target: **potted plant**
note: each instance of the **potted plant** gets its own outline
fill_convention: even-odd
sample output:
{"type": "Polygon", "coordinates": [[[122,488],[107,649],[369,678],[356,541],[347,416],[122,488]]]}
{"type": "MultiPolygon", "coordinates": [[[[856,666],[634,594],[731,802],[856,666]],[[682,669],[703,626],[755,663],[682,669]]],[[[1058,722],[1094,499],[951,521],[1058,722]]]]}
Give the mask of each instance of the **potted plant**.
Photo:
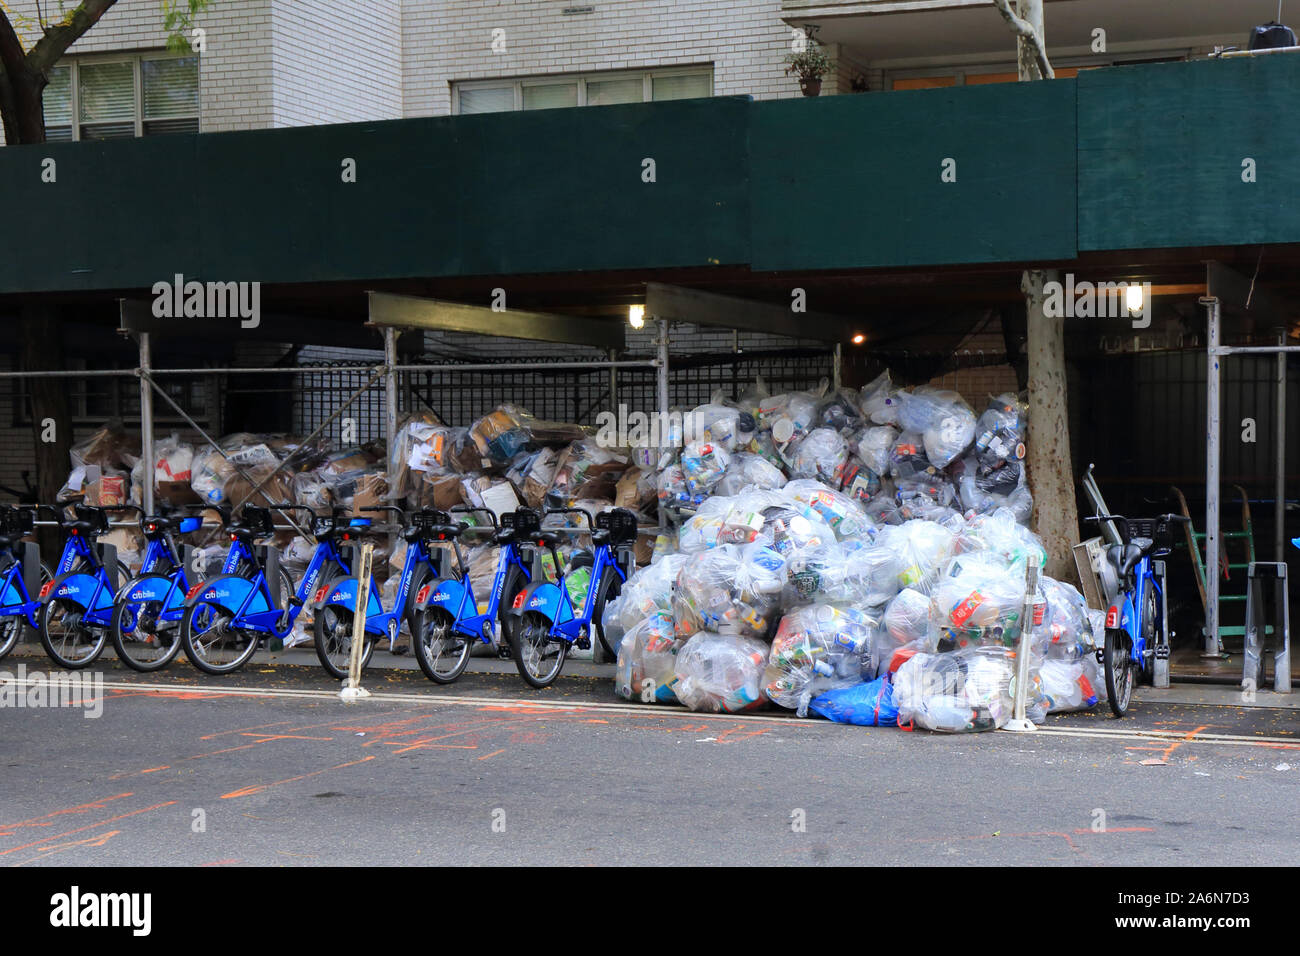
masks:
{"type": "Polygon", "coordinates": [[[794,74],[798,76],[801,90],[805,96],[819,96],[823,77],[834,69],[834,65],[821,45],[809,34],[803,49],[790,54],[786,58],[787,66],[786,75],[794,74]]]}

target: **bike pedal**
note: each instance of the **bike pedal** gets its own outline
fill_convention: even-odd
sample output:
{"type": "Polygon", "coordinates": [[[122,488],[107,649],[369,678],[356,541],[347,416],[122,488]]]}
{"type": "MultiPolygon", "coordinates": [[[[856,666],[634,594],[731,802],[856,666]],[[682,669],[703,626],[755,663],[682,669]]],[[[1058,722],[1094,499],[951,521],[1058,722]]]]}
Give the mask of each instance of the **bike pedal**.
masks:
{"type": "Polygon", "coordinates": [[[1155,649],[1155,656],[1157,660],[1168,660],[1170,657],[1170,649],[1166,646],[1162,646],[1155,649]]]}
{"type": "Polygon", "coordinates": [[[294,596],[289,599],[289,607],[303,607],[304,601],[296,596],[294,596]]]}
{"type": "Polygon", "coordinates": [[[578,648],[585,651],[591,649],[591,642],[589,638],[584,637],[576,639],[575,643],[578,648]]]}

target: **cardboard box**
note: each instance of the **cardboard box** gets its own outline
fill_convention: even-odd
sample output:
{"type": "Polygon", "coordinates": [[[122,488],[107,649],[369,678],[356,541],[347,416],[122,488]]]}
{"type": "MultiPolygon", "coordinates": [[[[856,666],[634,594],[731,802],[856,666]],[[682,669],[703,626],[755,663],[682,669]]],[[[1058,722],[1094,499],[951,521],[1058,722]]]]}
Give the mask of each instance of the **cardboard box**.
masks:
{"type": "Polygon", "coordinates": [[[155,495],[157,499],[171,505],[176,506],[201,503],[202,499],[193,490],[188,481],[161,481],[156,484],[155,495]]]}
{"type": "Polygon", "coordinates": [[[462,495],[460,477],[453,475],[439,475],[432,473],[424,473],[419,489],[419,505],[445,511],[455,506],[465,503],[462,495]]]}
{"type": "Polygon", "coordinates": [[[389,488],[386,476],[381,473],[370,473],[358,480],[353,497],[352,514],[356,517],[366,517],[376,521],[388,520],[392,516],[379,512],[367,512],[362,509],[386,504],[389,488]]]}

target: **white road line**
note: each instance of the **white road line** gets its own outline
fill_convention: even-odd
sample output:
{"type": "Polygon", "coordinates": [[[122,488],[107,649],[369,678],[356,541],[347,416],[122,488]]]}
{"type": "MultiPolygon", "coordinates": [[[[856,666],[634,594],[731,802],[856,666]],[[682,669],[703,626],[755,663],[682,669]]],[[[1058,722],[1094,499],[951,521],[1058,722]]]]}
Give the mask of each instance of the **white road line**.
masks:
{"type": "MultiPolygon", "coordinates": [[[[801,720],[795,717],[758,714],[719,714],[688,711],[681,707],[603,702],[562,702],[531,699],[430,694],[404,694],[373,691],[361,702],[468,706],[525,707],[541,711],[571,711],[718,720],[776,722],[791,728],[829,726],[829,722],[801,720]]],[[[1091,739],[1159,741],[1277,748],[1279,744],[1300,749],[1300,737],[1249,736],[1212,733],[1198,733],[1117,727],[1091,728],[1072,728],[1039,726],[1035,734],[1091,739]]],[[[312,689],[207,687],[137,682],[105,682],[101,686],[107,690],[138,691],[212,696],[282,698],[341,702],[336,691],[312,689]]],[[[11,677],[0,677],[0,684],[60,686],[57,680],[29,677],[21,681],[11,677]]]]}

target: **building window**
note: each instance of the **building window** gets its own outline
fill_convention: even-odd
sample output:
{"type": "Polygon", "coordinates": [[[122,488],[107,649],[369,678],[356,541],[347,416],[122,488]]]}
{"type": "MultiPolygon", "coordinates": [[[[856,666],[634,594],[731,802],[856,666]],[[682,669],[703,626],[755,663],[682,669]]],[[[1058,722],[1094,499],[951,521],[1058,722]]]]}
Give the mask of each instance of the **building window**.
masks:
{"type": "Polygon", "coordinates": [[[617,104],[708,97],[712,95],[713,79],[712,68],[699,66],[646,71],[536,77],[511,80],[464,81],[453,84],[452,113],[464,115],[492,112],[617,104]]]}
{"type": "Polygon", "coordinates": [[[199,82],[197,57],[160,54],[74,57],[51,69],[43,98],[47,141],[62,141],[114,139],[168,133],[196,133],[199,129],[199,82]]]}

